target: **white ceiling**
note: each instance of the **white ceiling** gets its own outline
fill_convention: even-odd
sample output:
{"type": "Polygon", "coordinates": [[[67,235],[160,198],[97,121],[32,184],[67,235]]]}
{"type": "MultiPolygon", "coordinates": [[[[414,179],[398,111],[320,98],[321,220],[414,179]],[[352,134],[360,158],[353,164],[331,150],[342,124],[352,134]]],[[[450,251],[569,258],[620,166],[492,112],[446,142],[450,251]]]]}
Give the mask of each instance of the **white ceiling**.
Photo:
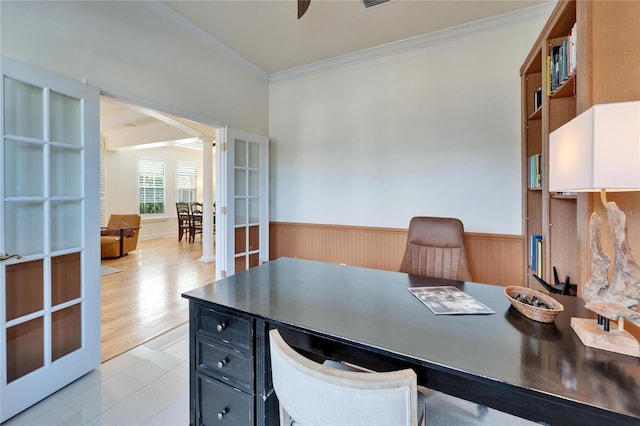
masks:
{"type": "Polygon", "coordinates": [[[202,149],[201,142],[198,138],[202,136],[213,139],[215,138],[215,129],[211,127],[167,114],[154,111],[147,108],[131,105],[109,97],[101,96],[100,101],[100,132],[106,143],[106,148],[110,150],[123,150],[142,149],[172,146],[178,146],[191,149],[202,149]]]}
{"type": "Polygon", "coordinates": [[[166,5],[268,73],[273,73],[436,31],[542,4],[550,0],[393,0],[366,8],[361,0],[312,0],[306,13],[301,19],[297,20],[297,2],[293,0],[236,0],[186,1],[165,1],[166,5]]]}
{"type": "MultiPolygon", "coordinates": [[[[366,9],[361,0],[312,0],[309,9],[301,19],[297,20],[297,4],[295,0],[186,0],[163,2],[174,12],[182,16],[197,29],[205,32],[269,74],[283,71],[421,35],[508,13],[549,2],[553,0],[391,0],[366,9]]],[[[115,148],[130,145],[136,141],[149,147],[165,144],[180,144],[181,140],[194,136],[188,130],[166,123],[173,120],[158,120],[156,113],[105,98],[101,102],[101,132],[106,137],[108,147],[115,148]]],[[[197,130],[212,137],[213,129],[202,126],[197,130]]],[[[198,125],[181,121],[193,128],[198,125]]]]}

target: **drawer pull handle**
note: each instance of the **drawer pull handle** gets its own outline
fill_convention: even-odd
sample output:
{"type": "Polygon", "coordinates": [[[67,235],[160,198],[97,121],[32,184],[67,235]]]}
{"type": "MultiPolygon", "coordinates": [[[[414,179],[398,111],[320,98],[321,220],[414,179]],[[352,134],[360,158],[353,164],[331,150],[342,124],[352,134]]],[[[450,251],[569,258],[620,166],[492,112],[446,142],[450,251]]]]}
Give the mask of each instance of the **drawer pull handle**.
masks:
{"type": "Polygon", "coordinates": [[[221,369],[225,367],[227,363],[228,362],[226,358],[219,361],[218,360],[217,367],[221,369]]]}
{"type": "Polygon", "coordinates": [[[225,320],[217,325],[216,330],[219,332],[223,331],[227,326],[227,322],[225,320]]]}
{"type": "Polygon", "coordinates": [[[218,412],[217,416],[218,420],[222,420],[225,414],[227,414],[228,410],[229,409],[225,408],[224,409],[219,412],[218,412]]]}

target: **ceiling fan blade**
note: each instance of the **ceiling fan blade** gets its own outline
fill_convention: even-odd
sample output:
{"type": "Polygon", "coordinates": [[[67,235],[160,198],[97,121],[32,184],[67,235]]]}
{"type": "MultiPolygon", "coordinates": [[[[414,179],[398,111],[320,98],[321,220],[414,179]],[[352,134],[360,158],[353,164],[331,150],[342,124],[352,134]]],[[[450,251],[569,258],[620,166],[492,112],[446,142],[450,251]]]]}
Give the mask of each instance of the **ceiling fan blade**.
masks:
{"type": "Polygon", "coordinates": [[[297,1],[298,7],[298,19],[300,19],[304,14],[307,10],[310,4],[310,0],[299,0],[297,1]]]}

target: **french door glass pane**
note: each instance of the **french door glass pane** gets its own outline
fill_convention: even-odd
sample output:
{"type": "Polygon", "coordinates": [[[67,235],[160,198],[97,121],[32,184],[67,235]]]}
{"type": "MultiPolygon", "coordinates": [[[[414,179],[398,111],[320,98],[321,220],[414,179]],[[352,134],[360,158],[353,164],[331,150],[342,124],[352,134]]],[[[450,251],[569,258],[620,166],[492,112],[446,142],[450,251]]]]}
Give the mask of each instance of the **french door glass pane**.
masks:
{"type": "Polygon", "coordinates": [[[82,227],[78,225],[82,222],[82,201],[51,201],[51,249],[53,251],[80,247],[82,239],[82,227]]]}
{"type": "Polygon", "coordinates": [[[81,157],[81,151],[74,149],[67,149],[55,146],[51,146],[51,157],[50,161],[51,165],[51,196],[79,196],[82,194],[81,157]]]}
{"type": "Polygon", "coordinates": [[[7,336],[7,382],[9,383],[43,366],[44,364],[44,337],[43,318],[39,317],[29,321],[7,328],[6,332],[7,336]]]}
{"type": "Polygon", "coordinates": [[[248,222],[251,223],[257,223],[259,222],[260,204],[260,200],[257,198],[250,198],[248,199],[249,207],[249,218],[248,222]]]}
{"type": "Polygon", "coordinates": [[[58,142],[62,142],[79,146],[82,144],[81,135],[81,103],[79,99],[74,98],[52,91],[50,93],[50,140],[58,142]]]}
{"type": "Polygon", "coordinates": [[[81,305],[77,304],[52,313],[52,360],[54,361],[69,353],[73,352],[81,347],[81,305]]]}
{"type": "Polygon", "coordinates": [[[52,307],[81,297],[81,257],[80,253],[72,253],[65,255],[52,257],[51,262],[51,299],[52,307]]]}
{"type": "Polygon", "coordinates": [[[13,135],[33,138],[38,139],[43,139],[43,93],[42,89],[32,85],[9,78],[4,76],[4,105],[12,105],[12,108],[5,108],[4,124],[5,126],[5,135],[13,135]]]}
{"type": "Polygon", "coordinates": [[[238,254],[246,252],[246,229],[245,227],[235,228],[235,254],[238,254]]]}
{"type": "Polygon", "coordinates": [[[247,170],[243,169],[235,168],[235,196],[245,196],[247,193],[247,170]]]}
{"type": "Polygon", "coordinates": [[[20,142],[6,137],[4,147],[5,160],[4,175],[5,194],[7,197],[26,196],[44,196],[44,180],[43,175],[44,163],[43,144],[20,142]]]}
{"type": "Polygon", "coordinates": [[[15,264],[7,266],[5,274],[6,278],[6,301],[2,301],[5,305],[6,320],[9,321],[44,309],[44,293],[43,284],[44,278],[43,265],[43,261],[40,259],[32,261],[15,264]]]}
{"type": "Polygon", "coordinates": [[[248,251],[254,251],[259,250],[259,225],[249,226],[249,247],[248,251]]]}
{"type": "Polygon", "coordinates": [[[257,253],[253,253],[248,256],[249,263],[248,267],[251,268],[253,268],[259,265],[259,254],[257,253]]]}
{"type": "Polygon", "coordinates": [[[258,170],[249,170],[249,194],[247,195],[254,196],[259,196],[260,194],[260,171],[258,170]]]}
{"type": "Polygon", "coordinates": [[[246,256],[235,257],[235,273],[238,273],[243,271],[247,269],[246,264],[246,256]]]}
{"type": "Polygon", "coordinates": [[[251,142],[250,144],[249,142],[249,163],[248,168],[259,169],[260,167],[260,144],[251,142]]]}
{"type": "Polygon", "coordinates": [[[5,202],[5,252],[13,254],[19,254],[23,256],[36,254],[40,254],[44,252],[44,207],[42,202],[5,202]]]}
{"type": "Polygon", "coordinates": [[[235,225],[242,225],[247,224],[247,202],[246,198],[236,198],[235,201],[235,225]]]}
{"type": "Polygon", "coordinates": [[[238,167],[247,167],[247,143],[246,141],[235,139],[235,156],[234,165],[238,167]]]}

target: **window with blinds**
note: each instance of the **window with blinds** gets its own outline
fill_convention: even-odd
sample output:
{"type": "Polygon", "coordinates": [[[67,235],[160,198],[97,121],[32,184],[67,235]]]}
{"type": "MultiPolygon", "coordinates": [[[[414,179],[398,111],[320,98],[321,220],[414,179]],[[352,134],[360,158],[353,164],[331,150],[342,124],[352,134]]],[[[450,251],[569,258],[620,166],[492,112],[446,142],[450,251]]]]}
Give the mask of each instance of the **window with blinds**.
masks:
{"type": "Polygon", "coordinates": [[[177,167],[177,181],[176,185],[177,189],[177,202],[193,202],[197,201],[197,164],[178,162],[177,167]]]}
{"type": "Polygon", "coordinates": [[[144,215],[153,214],[160,214],[165,213],[165,163],[161,161],[145,159],[138,159],[138,178],[139,200],[139,212],[144,215]]]}

